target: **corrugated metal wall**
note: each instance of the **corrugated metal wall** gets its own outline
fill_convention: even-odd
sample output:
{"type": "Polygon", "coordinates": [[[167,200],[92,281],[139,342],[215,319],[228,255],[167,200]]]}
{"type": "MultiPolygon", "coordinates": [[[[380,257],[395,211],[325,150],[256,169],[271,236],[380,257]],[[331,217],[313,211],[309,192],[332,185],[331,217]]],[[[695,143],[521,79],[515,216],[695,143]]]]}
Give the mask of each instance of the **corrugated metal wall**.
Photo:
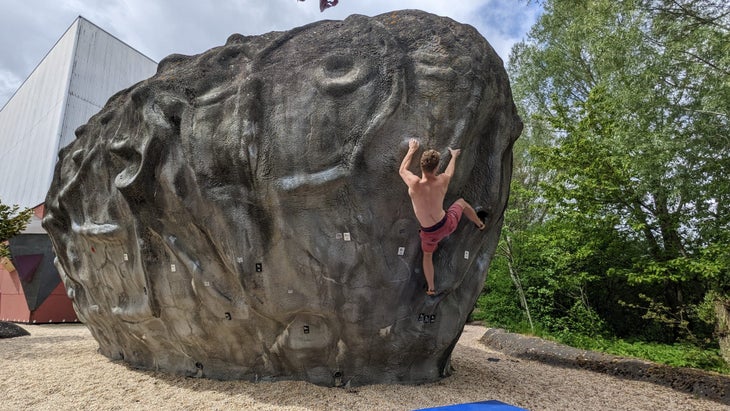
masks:
{"type": "Polygon", "coordinates": [[[78,24],[78,19],[66,32],[21,86],[0,112],[0,150],[3,154],[0,158],[0,200],[6,204],[18,204],[25,207],[33,207],[42,202],[49,185],[49,178],[48,166],[53,167],[56,158],[59,134],[64,109],[78,24]]]}
{"type": "Polygon", "coordinates": [[[16,204],[26,207],[35,207],[43,202],[51,181],[59,149],[71,142],[75,138],[74,131],[102,108],[111,95],[155,74],[157,64],[153,61],[83,18],[78,18],[0,112],[0,200],[6,204],[16,204]]]}
{"type": "Polygon", "coordinates": [[[99,111],[113,94],[153,75],[157,66],[156,62],[143,55],[84,19],[80,19],[79,32],[71,77],[65,118],[61,134],[59,149],[70,143],[75,137],[74,132],[76,128],[87,122],[90,117],[99,111]]]}

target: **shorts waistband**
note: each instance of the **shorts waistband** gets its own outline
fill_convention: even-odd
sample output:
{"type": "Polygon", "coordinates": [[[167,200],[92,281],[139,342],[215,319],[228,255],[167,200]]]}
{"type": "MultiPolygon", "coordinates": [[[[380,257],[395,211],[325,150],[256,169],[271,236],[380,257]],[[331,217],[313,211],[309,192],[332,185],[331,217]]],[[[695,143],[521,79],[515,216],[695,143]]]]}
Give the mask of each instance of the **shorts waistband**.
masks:
{"type": "Polygon", "coordinates": [[[445,224],[447,220],[447,215],[443,215],[445,216],[437,223],[432,226],[428,227],[421,227],[421,230],[425,232],[432,232],[436,231],[445,225],[445,224]]]}

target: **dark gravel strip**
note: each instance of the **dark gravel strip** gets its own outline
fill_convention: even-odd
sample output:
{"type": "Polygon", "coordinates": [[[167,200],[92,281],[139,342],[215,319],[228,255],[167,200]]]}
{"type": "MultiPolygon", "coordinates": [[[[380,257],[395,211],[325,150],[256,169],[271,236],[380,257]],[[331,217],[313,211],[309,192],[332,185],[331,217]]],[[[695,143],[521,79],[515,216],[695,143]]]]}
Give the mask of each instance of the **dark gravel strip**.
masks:
{"type": "Polygon", "coordinates": [[[582,350],[538,338],[507,332],[502,329],[489,329],[479,341],[486,346],[518,358],[537,361],[563,367],[584,369],[616,376],[622,378],[649,382],[670,387],[677,390],[730,405],[730,376],[694,369],[675,367],[632,358],[622,357],[591,351],[582,350]]]}

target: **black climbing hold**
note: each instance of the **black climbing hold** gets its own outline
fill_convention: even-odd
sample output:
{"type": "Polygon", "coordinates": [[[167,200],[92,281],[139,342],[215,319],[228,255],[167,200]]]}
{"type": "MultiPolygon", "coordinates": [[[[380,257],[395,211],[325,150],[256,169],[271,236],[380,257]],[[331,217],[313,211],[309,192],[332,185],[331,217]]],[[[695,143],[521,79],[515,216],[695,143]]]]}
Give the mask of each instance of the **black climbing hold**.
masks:
{"type": "Polygon", "coordinates": [[[474,208],[478,218],[483,222],[486,222],[488,215],[487,211],[482,207],[480,206],[478,206],[474,208]]]}

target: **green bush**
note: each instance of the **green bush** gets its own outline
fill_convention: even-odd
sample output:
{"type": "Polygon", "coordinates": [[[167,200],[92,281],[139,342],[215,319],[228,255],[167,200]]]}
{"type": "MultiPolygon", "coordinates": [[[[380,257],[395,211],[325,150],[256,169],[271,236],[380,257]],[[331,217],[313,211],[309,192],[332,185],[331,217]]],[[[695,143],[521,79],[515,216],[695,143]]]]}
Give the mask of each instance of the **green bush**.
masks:
{"type": "Polygon", "coordinates": [[[577,348],[603,352],[614,355],[628,357],[633,357],[677,367],[695,368],[705,370],[713,371],[725,374],[730,374],[730,367],[724,361],[720,355],[719,349],[715,347],[704,347],[688,344],[663,344],[639,341],[628,341],[621,339],[615,339],[587,336],[582,334],[566,332],[561,332],[550,336],[559,342],[577,348]]]}
{"type": "Polygon", "coordinates": [[[482,321],[492,327],[510,329],[516,324],[521,323],[523,315],[519,307],[515,307],[502,299],[492,298],[486,294],[479,297],[472,316],[474,320],[482,321]]]}
{"type": "Polygon", "coordinates": [[[539,321],[534,324],[535,330],[531,329],[522,311],[516,302],[516,298],[509,297],[507,293],[491,292],[480,295],[472,315],[473,320],[482,321],[487,327],[502,328],[510,332],[532,335],[551,340],[577,348],[603,352],[609,354],[627,357],[633,357],[677,367],[694,368],[730,374],[730,366],[724,362],[716,345],[701,346],[688,343],[666,344],[636,340],[628,340],[610,337],[610,333],[603,331],[603,323],[595,313],[580,304],[576,304],[569,311],[570,315],[551,321],[552,326],[547,327],[539,321]]]}
{"type": "Polygon", "coordinates": [[[5,243],[9,239],[23,231],[32,217],[33,213],[33,209],[20,209],[20,207],[16,205],[10,206],[3,204],[0,200],[0,258],[5,257],[10,257],[9,249],[5,243]]]}

